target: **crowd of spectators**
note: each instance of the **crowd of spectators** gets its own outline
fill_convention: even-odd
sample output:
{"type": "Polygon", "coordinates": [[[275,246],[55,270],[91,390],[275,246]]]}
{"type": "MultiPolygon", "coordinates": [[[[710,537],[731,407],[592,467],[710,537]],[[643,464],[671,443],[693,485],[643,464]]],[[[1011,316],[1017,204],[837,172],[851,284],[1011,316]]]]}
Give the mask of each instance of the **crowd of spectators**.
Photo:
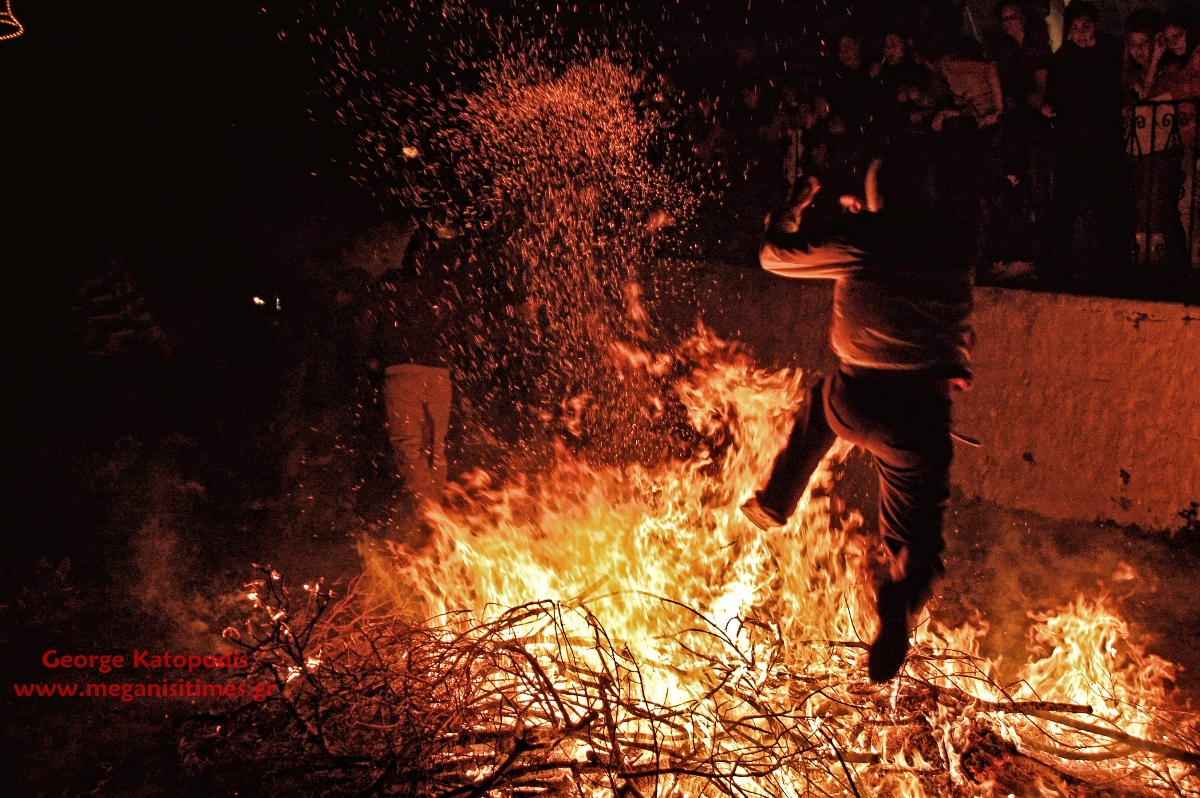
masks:
{"type": "MultiPolygon", "coordinates": [[[[1200,55],[1195,20],[1189,10],[1138,9],[1128,16],[1122,38],[1104,34],[1097,6],[1088,0],[1074,0],[1065,8],[1060,45],[1052,51],[1047,9],[1021,0],[1001,0],[992,20],[977,20],[947,0],[922,0],[867,32],[852,25],[826,41],[826,62],[771,84],[774,95],[765,99],[758,83],[732,94],[732,102],[743,106],[741,133],[753,139],[734,154],[724,148],[725,161],[738,169],[730,205],[750,216],[776,200],[802,175],[816,175],[825,187],[817,214],[836,214],[839,195],[860,193],[864,173],[873,156],[900,139],[916,139],[940,154],[960,178],[956,200],[979,224],[977,259],[980,280],[1019,282],[1057,290],[1110,285],[1168,293],[1192,284],[1200,256],[1191,231],[1200,226],[1200,200],[1193,206],[1191,182],[1196,165],[1193,98],[1200,97],[1200,55]],[[765,179],[749,180],[756,168],[765,179]]],[[[717,130],[716,137],[738,138],[739,131],[717,130]]],[[[720,146],[711,136],[699,148],[720,146]]]]}

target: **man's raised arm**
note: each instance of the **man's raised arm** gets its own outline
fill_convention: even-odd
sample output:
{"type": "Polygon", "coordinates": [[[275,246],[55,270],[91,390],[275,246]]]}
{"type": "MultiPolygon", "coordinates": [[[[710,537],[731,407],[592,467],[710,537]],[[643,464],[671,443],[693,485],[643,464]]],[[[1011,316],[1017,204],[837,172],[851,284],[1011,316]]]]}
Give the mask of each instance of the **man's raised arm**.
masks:
{"type": "Polygon", "coordinates": [[[801,219],[803,212],[812,202],[821,185],[815,178],[809,177],[791,206],[770,224],[766,240],[760,252],[760,262],[763,268],[772,273],[787,277],[815,279],[836,279],[855,271],[860,266],[863,252],[836,237],[816,235],[801,229],[801,219]]]}

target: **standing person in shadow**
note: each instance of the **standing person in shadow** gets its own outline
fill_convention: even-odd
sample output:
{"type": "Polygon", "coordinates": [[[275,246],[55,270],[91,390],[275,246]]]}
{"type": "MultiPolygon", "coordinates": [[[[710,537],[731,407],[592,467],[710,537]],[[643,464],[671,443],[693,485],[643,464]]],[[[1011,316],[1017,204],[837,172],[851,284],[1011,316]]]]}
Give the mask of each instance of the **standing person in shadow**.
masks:
{"type": "Polygon", "coordinates": [[[447,476],[445,442],[450,420],[452,389],[446,333],[455,305],[451,277],[457,249],[454,241],[421,232],[414,221],[402,230],[386,224],[373,244],[360,245],[356,264],[370,275],[362,334],[369,353],[369,364],[384,372],[383,393],[389,438],[404,487],[420,508],[440,503],[447,476]]]}
{"type": "MultiPolygon", "coordinates": [[[[1052,183],[1052,133],[1050,121],[1042,115],[1052,54],[1049,42],[1049,31],[1044,16],[1021,2],[1010,0],[998,5],[996,14],[1002,33],[997,39],[995,51],[998,76],[1002,89],[1004,108],[1000,124],[1001,167],[1009,186],[1000,185],[1009,201],[1000,207],[1001,219],[995,230],[1001,249],[999,260],[1035,264],[1045,260],[1044,246],[1052,183]]],[[[998,276],[1025,276],[1026,270],[1018,268],[998,276]]]]}
{"type": "Polygon", "coordinates": [[[1116,49],[1098,33],[1099,11],[1091,0],[1076,0],[1069,5],[1064,16],[1065,41],[1051,61],[1043,115],[1053,120],[1056,154],[1051,220],[1051,253],[1045,264],[1039,264],[1039,281],[1056,290],[1069,288],[1072,281],[1072,241],[1079,216],[1086,200],[1092,209],[1098,236],[1098,258],[1105,273],[1097,276],[1110,279],[1123,272],[1129,258],[1122,172],[1123,167],[1120,62],[1116,49]]]}
{"type": "Polygon", "coordinates": [[[831,342],[841,367],[806,395],[784,450],[777,455],[766,486],[741,507],[751,522],[765,530],[785,524],[801,500],[812,474],[838,437],[872,453],[880,474],[879,519],[889,556],[889,578],[876,594],[880,628],[869,649],[868,672],[874,682],[887,682],[899,672],[908,654],[910,632],[944,570],[942,529],[951,460],[951,389],[970,387],[970,369],[973,232],[955,208],[964,198],[945,199],[926,147],[910,146],[871,163],[864,198],[845,196],[840,203],[849,211],[824,231],[806,229],[799,221],[821,185],[810,177],[791,208],[776,220],[759,255],[764,268],[780,276],[835,280],[831,342]]]}

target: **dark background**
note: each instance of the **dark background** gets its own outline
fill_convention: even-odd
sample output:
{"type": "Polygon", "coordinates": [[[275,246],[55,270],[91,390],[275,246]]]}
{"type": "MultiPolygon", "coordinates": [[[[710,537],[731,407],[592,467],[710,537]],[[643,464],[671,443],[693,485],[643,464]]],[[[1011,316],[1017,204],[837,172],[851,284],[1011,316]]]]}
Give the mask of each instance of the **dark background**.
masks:
{"type": "MultiPolygon", "coordinates": [[[[292,13],[287,37],[278,38],[289,16],[234,2],[16,2],[12,7],[27,32],[0,45],[0,386],[4,398],[0,424],[0,647],[6,652],[5,683],[46,678],[39,657],[48,648],[113,652],[163,641],[192,645],[218,622],[220,596],[242,585],[276,514],[288,444],[321,413],[320,400],[348,405],[344,383],[322,397],[293,396],[299,366],[329,354],[315,345],[312,308],[327,303],[326,266],[348,237],[381,217],[377,204],[329,160],[347,149],[338,129],[312,123],[314,69],[292,13]],[[119,250],[170,352],[141,358],[86,358],[78,331],[78,289],[104,273],[109,249],[119,250]],[[280,411],[308,405],[308,414],[280,411]]],[[[16,700],[6,692],[2,710],[15,724],[3,742],[7,761],[21,763],[7,789],[13,795],[99,794],[181,795],[170,719],[159,706],[136,710],[16,700]]]]}
{"type": "MultiPolygon", "coordinates": [[[[288,495],[312,494],[312,506],[337,504],[374,479],[376,501],[356,504],[342,520],[367,519],[392,496],[380,418],[337,311],[339,253],[364,229],[401,213],[351,180],[355,131],[335,124],[332,103],[318,92],[324,55],[308,41],[313,19],[293,0],[283,5],[229,2],[14,2],[26,34],[0,44],[0,298],[0,370],[6,409],[0,419],[0,510],[6,542],[0,564],[11,567],[74,555],[76,565],[125,557],[118,540],[163,502],[144,492],[158,474],[203,498],[191,511],[208,514],[196,535],[221,544],[257,535],[265,512],[275,512],[275,529],[290,529],[304,509],[281,507],[288,495]],[[103,361],[83,356],[78,327],[78,288],[103,274],[108,249],[120,251],[171,351],[165,357],[103,361]],[[302,466],[330,458],[321,495],[302,466]],[[361,434],[351,447],[344,438],[352,426],[361,434]]],[[[903,13],[903,0],[723,2],[692,0],[683,3],[631,4],[630,18],[654,67],[671,73],[685,121],[698,96],[723,96],[731,108],[744,85],[798,86],[825,61],[840,29],[854,27],[873,39],[889,15],[903,13]],[[754,54],[748,65],[735,66],[749,44],[754,54]]],[[[734,200],[690,231],[730,240],[732,224],[749,244],[743,264],[723,250],[709,259],[753,271],[757,232],[734,200]]],[[[583,5],[571,23],[587,28],[606,14],[583,5]]],[[[974,2],[981,25],[992,20],[974,2]]]]}
{"type": "Polygon", "coordinates": [[[2,366],[6,409],[0,446],[7,557],[52,556],[90,538],[103,520],[88,515],[88,457],[125,438],[152,448],[172,434],[203,438],[191,456],[206,461],[208,472],[225,470],[232,501],[271,489],[277,455],[262,432],[270,426],[289,360],[298,357],[295,328],[320,264],[353,230],[381,215],[374,200],[337,171],[331,160],[346,149],[340,129],[313,123],[315,70],[292,13],[235,3],[153,3],[137,1],[14,5],[26,35],[0,44],[0,153],[0,262],[4,265],[2,366]],[[121,251],[172,351],[153,363],[93,363],[83,358],[71,311],[81,282],[103,274],[108,249],[121,251]]]}

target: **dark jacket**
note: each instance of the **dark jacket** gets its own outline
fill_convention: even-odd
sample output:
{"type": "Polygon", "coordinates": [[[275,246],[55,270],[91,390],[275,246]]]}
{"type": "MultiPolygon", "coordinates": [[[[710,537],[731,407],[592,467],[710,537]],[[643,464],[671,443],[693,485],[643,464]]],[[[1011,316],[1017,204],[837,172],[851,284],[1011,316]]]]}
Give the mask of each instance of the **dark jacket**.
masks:
{"type": "Polygon", "coordinates": [[[919,374],[926,377],[970,378],[968,319],[973,307],[970,234],[966,228],[949,217],[930,211],[886,210],[876,213],[845,214],[821,234],[772,231],[759,256],[764,269],[781,276],[836,280],[831,335],[832,348],[842,362],[860,368],[919,374]]]}
{"type": "Polygon", "coordinates": [[[1121,115],[1120,60],[1109,43],[1103,40],[1093,47],[1081,49],[1068,40],[1054,55],[1050,64],[1047,89],[1047,102],[1055,112],[1054,125],[1061,135],[1072,141],[1082,141],[1101,150],[1120,146],[1122,119],[1121,115]]]}
{"type": "Polygon", "coordinates": [[[1027,35],[1021,46],[1008,36],[1003,36],[996,45],[996,62],[1007,110],[1011,112],[1022,112],[1030,110],[1028,97],[1038,92],[1037,72],[1049,69],[1052,55],[1048,42],[1040,40],[1032,35],[1027,35]]]}
{"type": "Polygon", "coordinates": [[[366,333],[373,358],[383,367],[409,364],[440,367],[448,366],[447,326],[456,305],[449,283],[440,269],[431,269],[417,273],[410,267],[388,271],[369,289],[365,321],[366,333]]]}

